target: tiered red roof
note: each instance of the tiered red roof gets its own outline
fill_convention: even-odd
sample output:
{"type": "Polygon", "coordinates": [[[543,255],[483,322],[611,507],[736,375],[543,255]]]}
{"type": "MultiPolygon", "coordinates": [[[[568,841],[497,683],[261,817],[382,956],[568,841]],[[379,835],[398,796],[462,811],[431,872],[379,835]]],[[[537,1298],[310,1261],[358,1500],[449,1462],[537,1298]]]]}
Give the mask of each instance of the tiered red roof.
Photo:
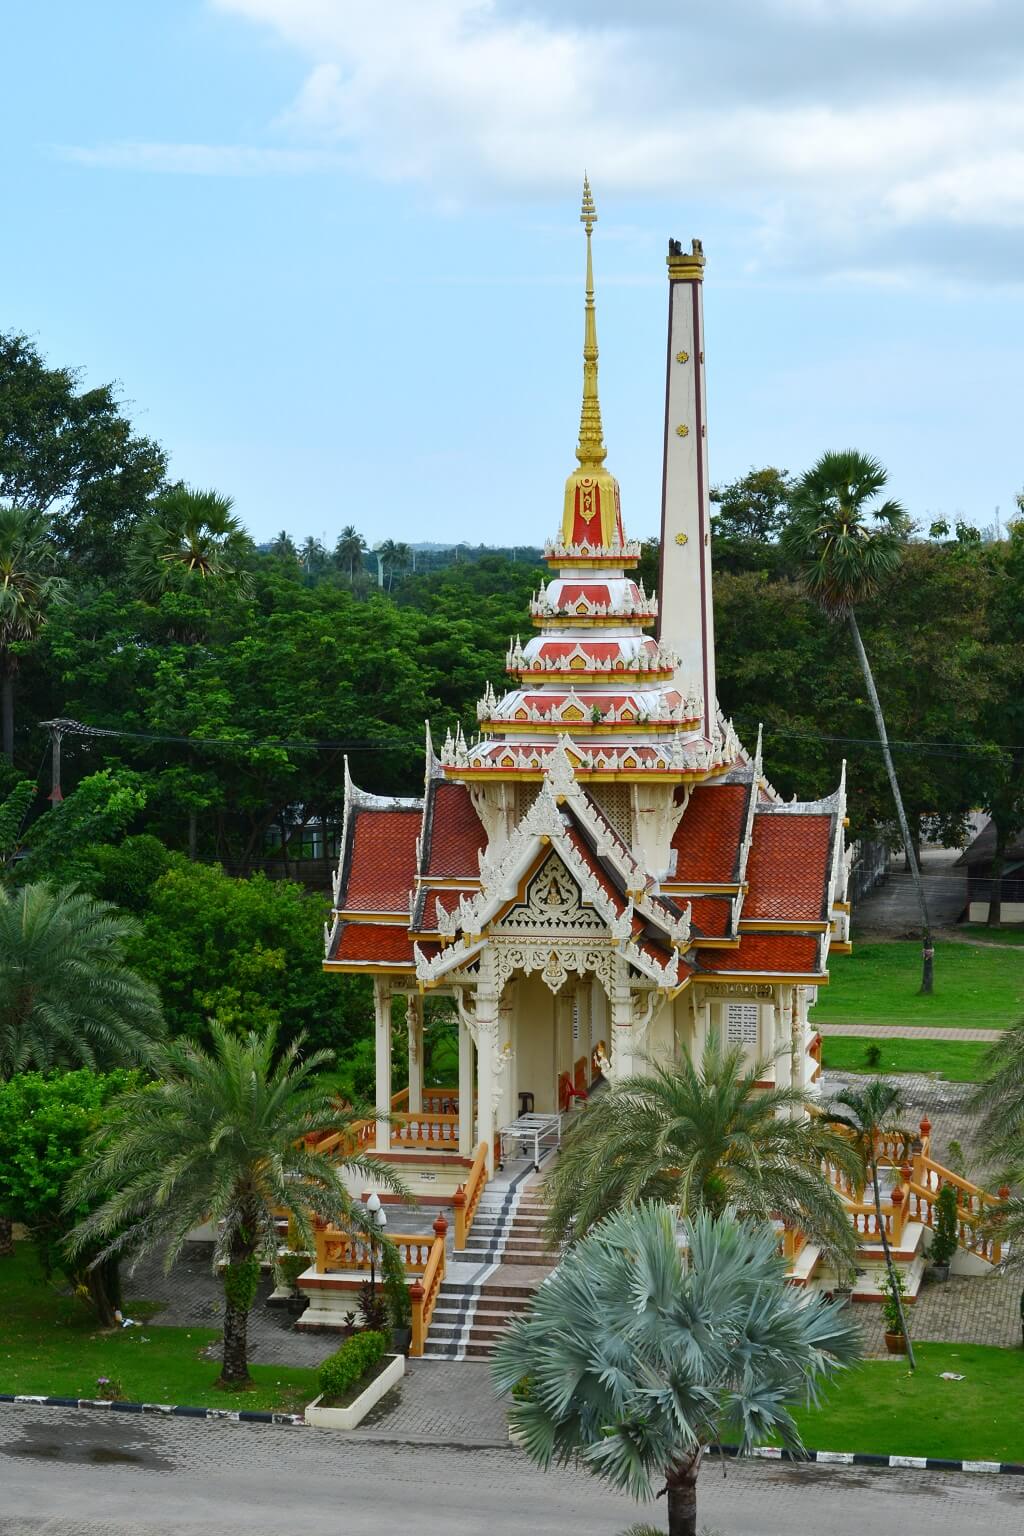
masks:
{"type": "Polygon", "coordinates": [[[486,846],[486,834],[472,803],[468,789],[463,784],[436,779],[431,782],[424,821],[424,875],[430,878],[479,880],[479,856],[486,846]]]}
{"type": "Polygon", "coordinates": [[[742,921],[823,922],[829,917],[827,908],[830,856],[834,818],[822,814],[778,812],[755,814],[752,844],[747,867],[748,890],[743,906],[742,921]]]}
{"type": "Polygon", "coordinates": [[[714,885],[734,883],[738,878],[742,844],[746,823],[752,784],[748,781],[699,785],[693,789],[688,805],[672,839],[672,846],[677,854],[676,866],[666,885],[714,885]]]}
{"type": "Polygon", "coordinates": [[[820,942],[818,936],[774,933],[758,933],[744,936],[736,948],[710,949],[699,955],[700,970],[716,973],[771,974],[784,975],[819,975],[822,970],[819,960],[820,942]]]}
{"type": "Polygon", "coordinates": [[[416,840],[420,833],[421,815],[419,808],[404,807],[399,809],[357,809],[351,819],[349,849],[345,850],[349,860],[343,910],[383,913],[409,913],[409,893],[416,875],[416,840]]]}

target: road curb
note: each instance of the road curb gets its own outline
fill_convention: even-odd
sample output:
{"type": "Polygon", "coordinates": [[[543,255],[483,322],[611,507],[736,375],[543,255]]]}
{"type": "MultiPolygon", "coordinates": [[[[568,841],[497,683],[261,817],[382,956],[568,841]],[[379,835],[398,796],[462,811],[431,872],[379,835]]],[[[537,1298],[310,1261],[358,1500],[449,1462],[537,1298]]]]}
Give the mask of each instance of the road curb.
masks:
{"type": "Polygon", "coordinates": [[[104,1410],[116,1412],[159,1415],[211,1420],[306,1427],[304,1415],[245,1410],[233,1410],[206,1408],[193,1406],[141,1403],[100,1399],[73,1399],[69,1397],[26,1395],[0,1393],[0,1403],[31,1404],[37,1406],[104,1410]]]}
{"type": "MultiPolygon", "coordinates": [[[[809,1449],[800,1455],[778,1447],[759,1447],[748,1453],[750,1459],[796,1463],[812,1462],[818,1464],[1019,1476],[1024,1476],[1024,1463],[908,1456],[863,1452],[844,1452],[809,1449]]],[[[36,1406],[77,1409],[93,1409],[160,1416],[309,1428],[303,1415],[255,1411],[211,1409],[193,1406],[137,1403],[92,1399],[0,1393],[0,1404],[28,1404],[36,1406]]],[[[375,1440],[380,1443],[403,1443],[461,1445],[461,1441],[402,1435],[390,1436],[356,1430],[349,1432],[353,1439],[375,1440]]],[[[739,1456],[739,1446],[725,1445],[710,1449],[730,1458],[739,1456]]],[[[473,1449],[501,1448],[502,1442],[473,1442],[473,1449]]]]}

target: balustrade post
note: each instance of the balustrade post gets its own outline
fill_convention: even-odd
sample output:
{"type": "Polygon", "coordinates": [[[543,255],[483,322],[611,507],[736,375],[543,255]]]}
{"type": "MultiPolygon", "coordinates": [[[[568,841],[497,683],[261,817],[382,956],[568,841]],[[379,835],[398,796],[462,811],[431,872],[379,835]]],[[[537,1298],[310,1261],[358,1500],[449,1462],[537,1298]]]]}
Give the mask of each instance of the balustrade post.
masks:
{"type": "Polygon", "coordinates": [[[326,1268],[326,1223],[320,1219],[314,1219],[315,1266],[318,1273],[324,1273],[326,1268]]]}
{"type": "Polygon", "coordinates": [[[922,1156],[926,1158],[930,1158],[930,1134],[932,1126],[926,1114],[919,1123],[919,1127],[922,1144],[922,1156]]]}
{"type": "Polygon", "coordinates": [[[424,1349],[424,1331],[423,1312],[424,1288],[417,1278],[409,1288],[409,1293],[411,1312],[411,1335],[410,1354],[414,1356],[422,1356],[424,1349]]]}
{"type": "Polygon", "coordinates": [[[891,1229],[891,1241],[894,1246],[899,1244],[902,1240],[906,1213],[905,1195],[902,1186],[896,1186],[891,1193],[892,1218],[891,1229]]]}
{"type": "Polygon", "coordinates": [[[455,1215],[455,1250],[459,1252],[464,1251],[466,1244],[466,1209],[467,1199],[464,1185],[460,1184],[453,1197],[453,1204],[455,1215]]]}

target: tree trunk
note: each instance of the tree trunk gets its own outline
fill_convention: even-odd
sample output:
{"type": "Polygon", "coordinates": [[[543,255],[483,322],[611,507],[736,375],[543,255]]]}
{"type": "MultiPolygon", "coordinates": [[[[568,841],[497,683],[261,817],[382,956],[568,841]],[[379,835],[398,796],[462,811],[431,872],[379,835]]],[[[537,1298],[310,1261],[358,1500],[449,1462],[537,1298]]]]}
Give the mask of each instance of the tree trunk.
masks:
{"type": "Polygon", "coordinates": [[[930,922],[919,865],[909,829],[888,740],[886,727],[871,668],[860,633],[855,614],[851,611],[848,616],[849,626],[866,685],[874,716],[909,866],[915,886],[920,909],[922,930],[922,994],[931,994],[933,990],[933,975],[934,953],[931,938],[930,922]]]}
{"type": "Polygon", "coordinates": [[[876,1158],[872,1157],[871,1162],[872,1183],[877,1223],[883,1249],[884,1258],[889,1279],[907,1346],[908,1363],[911,1370],[916,1370],[916,1364],[911,1337],[906,1324],[906,1318],[901,1296],[897,1290],[894,1278],[895,1271],[887,1234],[882,1216],[877,1164],[876,1158]]]}
{"type": "Polygon", "coordinates": [[[999,928],[1001,924],[1002,884],[1005,865],[1006,849],[1009,839],[997,820],[996,825],[996,843],[990,869],[990,895],[986,923],[989,928],[999,928]]]}
{"type": "Polygon", "coordinates": [[[699,1464],[699,1457],[669,1472],[666,1479],[669,1536],[697,1536],[697,1475],[699,1464]]]}
{"type": "Polygon", "coordinates": [[[12,1218],[0,1212],[0,1258],[9,1258],[14,1256],[13,1225],[12,1218]]]}
{"type": "Polygon", "coordinates": [[[244,1388],[252,1385],[247,1362],[247,1329],[249,1310],[240,1308],[227,1301],[225,1305],[223,1336],[223,1354],[221,1375],[216,1385],[237,1388],[244,1388]]]}
{"type": "Polygon", "coordinates": [[[118,1324],[114,1314],[120,1303],[120,1275],[117,1261],[109,1259],[87,1270],[85,1280],[91,1304],[95,1311],[101,1328],[113,1328],[118,1324]]]}
{"type": "Polygon", "coordinates": [[[14,747],[14,676],[11,670],[5,669],[0,676],[0,739],[3,755],[13,763],[14,747]]]}
{"type": "Polygon", "coordinates": [[[197,857],[197,813],[195,808],[190,808],[188,815],[188,857],[190,861],[196,861],[197,857]]]}

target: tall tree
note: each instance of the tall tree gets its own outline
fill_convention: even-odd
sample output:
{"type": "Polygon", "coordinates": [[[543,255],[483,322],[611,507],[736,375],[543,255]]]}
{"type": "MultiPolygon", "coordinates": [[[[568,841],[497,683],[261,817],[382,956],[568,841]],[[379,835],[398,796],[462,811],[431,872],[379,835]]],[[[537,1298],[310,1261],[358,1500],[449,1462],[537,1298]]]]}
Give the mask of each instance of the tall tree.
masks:
{"type": "Polygon", "coordinates": [[[222,1260],[225,1299],[222,1367],[218,1385],[237,1390],[249,1386],[247,1327],[262,1262],[276,1252],[278,1213],[286,1212],[303,1244],[313,1247],[312,1218],[341,1219],[352,1229],[371,1232],[370,1217],[346,1189],[345,1172],[371,1178],[398,1194],[406,1191],[390,1166],[353,1151],[336,1161],[309,1148],[305,1139],[323,1131],[344,1131],[354,1116],[339,1109],[325,1069],[334,1059],[329,1050],[302,1057],[300,1040],[278,1053],[275,1029],[240,1037],[217,1026],[210,1053],[187,1039],[170,1044],[158,1065],[157,1082],[129,1092],[120,1103],[113,1131],[96,1133],[88,1148],[90,1159],[68,1189],[68,1203],[103,1201],[75,1230],[68,1245],[72,1255],[102,1243],[101,1254],[146,1250],[163,1243],[168,1270],[194,1228],[210,1221],[217,1232],[215,1263],[222,1260]]]}
{"type": "Polygon", "coordinates": [[[270,552],[283,561],[300,563],[300,555],[294,541],[287,530],[280,530],[270,545],[270,552]]]}
{"type": "Polygon", "coordinates": [[[793,482],[787,471],[769,466],[761,469],[752,469],[737,481],[711,488],[712,517],[711,521],[715,568],[736,570],[777,564],[777,543],[786,521],[793,482]]]}
{"type": "Polygon", "coordinates": [[[158,444],[134,433],[111,384],[82,391],[78,374],[70,368],[49,368],[30,339],[15,333],[0,333],[0,504],[52,514],[54,535],[61,551],[74,557],[78,570],[106,576],[122,567],[125,541],[163,483],[167,459],[158,444]]]}
{"type": "MultiPolygon", "coordinates": [[[[76,891],[59,891],[39,882],[12,893],[0,887],[0,1080],[28,1070],[47,1071],[70,1066],[107,1066],[148,1059],[162,1032],[162,1018],[156,991],[125,962],[125,946],[137,925],[108,904],[76,891]]],[[[0,1256],[11,1253],[10,1225],[0,1216],[0,1256]]]]}
{"type": "Polygon", "coordinates": [[[311,534],[304,540],[299,553],[300,562],[307,577],[312,577],[324,570],[328,561],[327,552],[322,542],[311,534]]]}
{"type": "Polygon", "coordinates": [[[845,1128],[851,1135],[865,1171],[870,1178],[876,1215],[876,1221],[892,1294],[898,1310],[907,1344],[908,1359],[911,1370],[917,1368],[885,1225],[882,1214],[878,1166],[880,1140],[883,1134],[901,1130],[899,1122],[904,1106],[901,1092],[896,1086],[881,1078],[870,1080],[862,1089],[847,1088],[835,1095],[825,1108],[823,1118],[845,1128]]]}
{"type": "Polygon", "coordinates": [[[342,529],[335,546],[334,557],[339,567],[347,571],[350,586],[354,584],[356,568],[362,566],[362,559],[366,549],[366,541],[353,525],[346,525],[342,529]]]}
{"type": "Polygon", "coordinates": [[[670,1536],[697,1536],[697,1476],[706,1448],[731,1440],[747,1452],[774,1436],[796,1454],[803,1448],[791,1407],[819,1401],[823,1384],[860,1356],[859,1330],[837,1305],[787,1287],[773,1229],[740,1223],[734,1216],[699,1216],[678,1233],[675,1212],[665,1204],[653,1203],[607,1217],[566,1257],[499,1341],[492,1366],[496,1390],[507,1391],[525,1379],[527,1394],[513,1401],[508,1417],[528,1457],[542,1467],[577,1464],[639,1500],[650,1500],[664,1484],[670,1536]]]}
{"type": "Polygon", "coordinates": [[[140,593],[151,600],[172,589],[197,590],[233,579],[245,584],[247,579],[242,562],[252,547],[240,521],[232,512],[232,499],[211,490],[201,491],[177,484],[159,496],[152,515],[140,524],[132,546],[130,571],[140,593]]]}
{"type": "Polygon", "coordinates": [[[877,690],[857,619],[857,609],[897,570],[908,531],[907,516],[897,500],[875,501],[888,477],[879,461],[853,450],[826,453],[800,480],[791,495],[791,516],[783,534],[786,548],[797,562],[805,589],[831,619],[847,623],[869,695],[907,857],[918,898],[922,927],[922,993],[932,993],[934,960],[929,915],[914,842],[910,834],[877,690]]]}
{"type": "Polygon", "coordinates": [[[746,1063],[741,1047],[724,1050],[712,1036],[698,1066],[687,1056],[668,1064],[652,1061],[644,1073],[625,1078],[589,1101],[575,1120],[544,1188],[550,1209],[549,1228],[553,1240],[578,1240],[611,1210],[626,1208],[644,1200],[661,1199],[677,1205],[686,1216],[706,1209],[718,1215],[730,1207],[761,1221],[783,1216],[838,1256],[849,1257],[854,1249],[850,1224],[838,1194],[822,1172],[823,1162],[832,1162],[854,1174],[860,1169],[859,1159],[850,1142],[809,1112],[810,1100],[800,1087],[760,1088],[773,1069],[770,1058],[746,1063]]]}
{"type": "Polygon", "coordinates": [[[9,761],[14,761],[14,692],[19,663],[19,648],[34,640],[44,623],[50,606],[66,599],[67,584],[57,572],[57,560],[49,518],[35,510],[14,505],[0,506],[0,748],[9,761]]]}

